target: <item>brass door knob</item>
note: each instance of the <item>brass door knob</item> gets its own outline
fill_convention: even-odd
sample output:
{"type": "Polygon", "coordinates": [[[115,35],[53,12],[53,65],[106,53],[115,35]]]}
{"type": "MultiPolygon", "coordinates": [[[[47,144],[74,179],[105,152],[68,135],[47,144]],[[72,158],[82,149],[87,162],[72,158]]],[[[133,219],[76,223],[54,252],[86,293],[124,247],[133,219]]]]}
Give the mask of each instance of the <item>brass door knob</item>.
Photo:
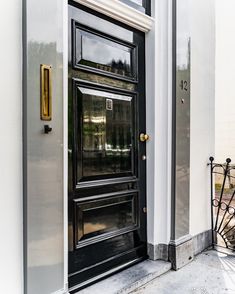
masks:
{"type": "Polygon", "coordinates": [[[140,140],[141,142],[145,142],[149,140],[149,135],[142,133],[140,135],[140,140]]]}

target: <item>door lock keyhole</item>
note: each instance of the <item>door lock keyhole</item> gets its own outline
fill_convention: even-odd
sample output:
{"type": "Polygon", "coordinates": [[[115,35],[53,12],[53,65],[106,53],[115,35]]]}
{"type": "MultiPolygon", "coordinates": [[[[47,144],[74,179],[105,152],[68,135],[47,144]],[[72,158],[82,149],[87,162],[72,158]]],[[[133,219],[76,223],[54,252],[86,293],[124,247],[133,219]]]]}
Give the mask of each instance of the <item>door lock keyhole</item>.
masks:
{"type": "Polygon", "coordinates": [[[48,125],[44,125],[44,132],[45,134],[49,134],[52,130],[52,128],[48,125]]]}

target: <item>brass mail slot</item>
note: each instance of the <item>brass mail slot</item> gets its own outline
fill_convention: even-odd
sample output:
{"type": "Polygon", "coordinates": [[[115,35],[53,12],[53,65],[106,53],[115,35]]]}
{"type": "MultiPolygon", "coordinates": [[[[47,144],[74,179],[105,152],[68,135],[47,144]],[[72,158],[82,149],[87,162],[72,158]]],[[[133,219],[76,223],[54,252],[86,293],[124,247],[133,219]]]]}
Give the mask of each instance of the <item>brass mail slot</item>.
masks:
{"type": "Polygon", "coordinates": [[[51,75],[52,71],[52,67],[49,65],[41,65],[40,72],[41,70],[41,120],[48,121],[52,119],[52,79],[51,75]]]}

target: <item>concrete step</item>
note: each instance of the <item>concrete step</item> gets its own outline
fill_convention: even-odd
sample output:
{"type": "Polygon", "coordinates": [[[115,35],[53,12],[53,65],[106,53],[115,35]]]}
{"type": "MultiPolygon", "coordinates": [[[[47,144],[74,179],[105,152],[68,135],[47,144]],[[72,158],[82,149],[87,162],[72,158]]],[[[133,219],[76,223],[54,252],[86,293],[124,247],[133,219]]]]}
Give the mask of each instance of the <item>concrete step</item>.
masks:
{"type": "Polygon", "coordinates": [[[171,263],[163,261],[156,261],[146,260],[139,263],[125,270],[97,283],[78,292],[80,294],[126,294],[131,292],[135,290],[149,282],[157,277],[158,277],[167,272],[171,269],[171,263]]]}

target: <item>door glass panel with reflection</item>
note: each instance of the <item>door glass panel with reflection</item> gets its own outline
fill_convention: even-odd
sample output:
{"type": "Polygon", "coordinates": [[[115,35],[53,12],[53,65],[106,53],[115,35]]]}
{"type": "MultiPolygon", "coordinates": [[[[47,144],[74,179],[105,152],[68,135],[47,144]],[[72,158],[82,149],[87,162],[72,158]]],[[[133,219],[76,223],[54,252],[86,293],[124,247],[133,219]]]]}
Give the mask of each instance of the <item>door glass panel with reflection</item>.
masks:
{"type": "Polygon", "coordinates": [[[135,74],[133,66],[134,51],[135,51],[134,47],[112,40],[99,35],[98,33],[85,31],[85,28],[80,28],[76,22],[75,25],[75,35],[74,50],[75,54],[74,59],[74,68],[83,66],[89,69],[93,68],[102,72],[113,74],[124,77],[131,78],[135,78],[135,74]]]}
{"type": "Polygon", "coordinates": [[[81,115],[82,125],[82,146],[81,150],[82,154],[82,167],[78,167],[78,181],[88,177],[103,176],[105,177],[120,174],[132,174],[133,142],[133,109],[133,97],[116,94],[90,89],[80,87],[78,90],[80,98],[82,101],[82,111],[81,115]]]}

